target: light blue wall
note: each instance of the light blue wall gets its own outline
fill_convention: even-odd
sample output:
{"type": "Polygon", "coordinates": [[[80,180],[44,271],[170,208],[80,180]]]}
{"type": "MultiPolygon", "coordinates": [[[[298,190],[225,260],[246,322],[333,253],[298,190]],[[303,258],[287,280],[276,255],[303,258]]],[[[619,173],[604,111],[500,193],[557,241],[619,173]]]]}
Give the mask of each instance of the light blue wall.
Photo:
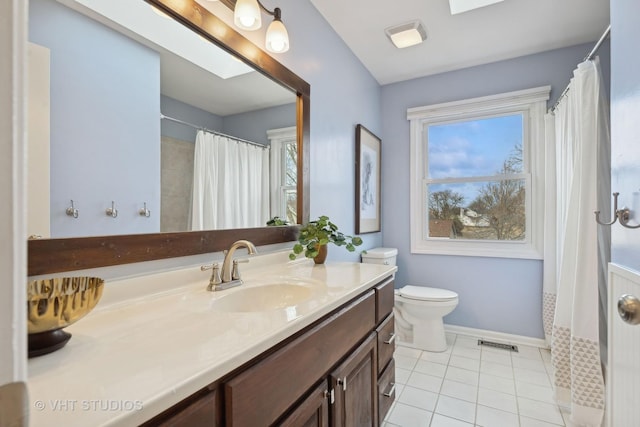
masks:
{"type": "MultiPolygon", "coordinates": [[[[161,110],[164,115],[212,130],[221,130],[223,127],[223,119],[219,116],[166,96],[161,95],[161,110]]],[[[197,129],[167,120],[162,120],[161,125],[161,135],[184,141],[195,142],[197,129]]]]}
{"type": "Polygon", "coordinates": [[[51,133],[51,237],[159,232],[159,216],[142,217],[137,213],[145,201],[152,212],[159,212],[160,204],[160,102],[159,57],[157,53],[52,0],[31,0],[29,10],[29,40],[51,49],[51,133]],[[65,211],[72,198],[81,214],[77,220],[67,216],[65,211]],[[106,216],[105,212],[114,199],[120,214],[114,219],[106,216]]]}
{"type": "MultiPolygon", "coordinates": [[[[612,119],[611,125],[612,139],[612,191],[620,192],[620,206],[628,206],[634,213],[631,224],[640,224],[640,130],[639,122],[640,114],[640,56],[638,52],[638,40],[640,40],[640,2],[628,0],[611,0],[611,11],[612,39],[611,43],[612,59],[612,101],[611,105],[612,119]]],[[[640,272],[640,229],[627,229],[616,223],[612,228],[612,262],[622,265],[640,272]]]]}
{"type": "MultiPolygon", "coordinates": [[[[460,303],[456,310],[445,318],[445,323],[533,337],[543,337],[541,314],[542,310],[542,261],[532,260],[427,255],[410,255],[409,195],[410,135],[406,112],[408,108],[476,97],[546,85],[552,85],[551,100],[555,99],[568,83],[576,66],[594,45],[585,44],[577,46],[388,85],[382,87],[382,138],[385,144],[383,148],[383,233],[384,245],[399,248],[397,286],[409,284],[447,288],[459,293],[460,303]]],[[[601,50],[602,61],[608,77],[608,45],[601,50]]]]}
{"type": "MultiPolygon", "coordinates": [[[[382,134],[380,86],[309,1],[291,0],[281,0],[278,5],[283,10],[283,19],[287,27],[291,42],[290,51],[274,57],[311,84],[311,125],[310,168],[311,190],[310,206],[312,219],[324,214],[329,216],[345,233],[352,234],[355,229],[355,126],[360,123],[376,134],[382,134]]],[[[332,246],[329,250],[329,260],[344,260],[359,261],[359,255],[332,246]]],[[[362,249],[382,245],[382,233],[363,234],[364,243],[362,249]]],[[[386,143],[383,139],[383,151],[386,143]]]]}
{"type": "Polygon", "coordinates": [[[223,119],[223,125],[222,132],[234,136],[267,145],[269,144],[269,140],[267,136],[267,130],[295,126],[296,124],[296,102],[290,104],[268,108],[251,112],[226,116],[223,119]]]}
{"type": "MultiPolygon", "coordinates": [[[[296,126],[296,103],[244,113],[221,117],[172,98],[162,95],[160,103],[163,114],[204,128],[262,144],[268,145],[267,130],[292,126],[296,126]]],[[[162,120],[162,136],[166,136],[184,141],[195,141],[197,129],[167,120],[162,120]]]]}
{"type": "MultiPolygon", "coordinates": [[[[263,144],[268,146],[267,130],[292,126],[296,125],[296,107],[295,103],[238,114],[221,117],[175,99],[162,95],[161,100],[161,111],[166,115],[210,130],[217,131],[239,138],[263,144]]],[[[185,141],[195,142],[197,129],[167,120],[162,120],[161,135],[185,141]]]]}

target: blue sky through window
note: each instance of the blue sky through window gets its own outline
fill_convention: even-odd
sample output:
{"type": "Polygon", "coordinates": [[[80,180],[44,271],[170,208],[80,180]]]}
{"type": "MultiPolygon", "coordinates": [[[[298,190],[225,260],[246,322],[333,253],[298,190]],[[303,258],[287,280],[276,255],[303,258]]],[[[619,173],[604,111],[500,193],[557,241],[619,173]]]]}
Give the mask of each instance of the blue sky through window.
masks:
{"type": "Polygon", "coordinates": [[[513,152],[515,147],[522,144],[523,136],[523,120],[521,114],[428,126],[428,164],[429,178],[436,179],[495,175],[502,169],[503,163],[513,152]]]}
{"type": "MultiPolygon", "coordinates": [[[[518,145],[522,146],[523,138],[523,117],[520,113],[504,116],[433,125],[428,125],[428,177],[432,179],[460,178],[467,177],[490,176],[498,174],[503,167],[504,161],[510,157],[518,145]]],[[[441,184],[434,183],[428,186],[430,193],[449,189],[465,197],[462,206],[470,204],[476,197],[479,191],[487,182],[461,182],[441,184]]]]}

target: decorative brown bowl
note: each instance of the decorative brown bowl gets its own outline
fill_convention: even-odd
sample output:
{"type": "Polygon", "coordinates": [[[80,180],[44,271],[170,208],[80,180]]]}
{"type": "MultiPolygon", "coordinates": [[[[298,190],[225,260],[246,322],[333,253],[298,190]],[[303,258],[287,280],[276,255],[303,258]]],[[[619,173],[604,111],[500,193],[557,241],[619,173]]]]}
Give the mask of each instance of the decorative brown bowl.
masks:
{"type": "Polygon", "coordinates": [[[63,347],[71,339],[71,334],[61,330],[83,317],[93,309],[101,298],[104,286],[104,280],[96,277],[65,277],[57,278],[36,280],[29,282],[27,292],[28,334],[28,357],[34,357],[50,353],[63,347]]]}

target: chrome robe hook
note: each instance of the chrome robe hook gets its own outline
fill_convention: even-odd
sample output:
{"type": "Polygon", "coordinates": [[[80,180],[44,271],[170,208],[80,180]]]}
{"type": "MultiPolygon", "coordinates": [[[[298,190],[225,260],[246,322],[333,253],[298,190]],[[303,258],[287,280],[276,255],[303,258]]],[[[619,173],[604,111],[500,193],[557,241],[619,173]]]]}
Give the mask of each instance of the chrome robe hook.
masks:
{"type": "Polygon", "coordinates": [[[77,219],[79,215],[79,213],[78,209],[74,207],[74,202],[75,201],[71,200],[71,206],[66,209],[66,213],[68,216],[72,216],[75,219],[77,219]]]}
{"type": "Polygon", "coordinates": [[[617,192],[612,193],[614,199],[613,214],[613,219],[609,222],[601,222],[599,217],[600,215],[600,211],[594,211],[595,217],[596,222],[601,225],[611,225],[619,220],[621,225],[627,228],[634,229],[640,228],[640,224],[636,225],[629,225],[629,221],[631,214],[630,208],[624,207],[618,210],[618,199],[619,193],[617,192]]]}
{"type": "Polygon", "coordinates": [[[619,192],[616,192],[612,193],[614,200],[613,215],[613,219],[609,222],[601,222],[600,219],[600,211],[594,211],[595,217],[596,222],[601,225],[611,225],[615,223],[618,219],[618,200],[619,192]]]}
{"type": "Polygon", "coordinates": [[[112,217],[112,218],[116,218],[118,214],[118,210],[115,207],[115,203],[113,200],[112,203],[111,208],[107,208],[106,211],[106,215],[112,217]]]}
{"type": "Polygon", "coordinates": [[[150,217],[151,213],[151,212],[147,207],[146,201],[145,203],[144,201],[144,206],[143,208],[139,210],[139,215],[142,216],[146,217],[150,217]]]}
{"type": "Polygon", "coordinates": [[[630,229],[635,229],[640,228],[640,224],[634,225],[629,225],[628,221],[629,221],[631,212],[628,208],[624,207],[619,211],[618,216],[619,220],[622,226],[623,226],[630,229]]]}

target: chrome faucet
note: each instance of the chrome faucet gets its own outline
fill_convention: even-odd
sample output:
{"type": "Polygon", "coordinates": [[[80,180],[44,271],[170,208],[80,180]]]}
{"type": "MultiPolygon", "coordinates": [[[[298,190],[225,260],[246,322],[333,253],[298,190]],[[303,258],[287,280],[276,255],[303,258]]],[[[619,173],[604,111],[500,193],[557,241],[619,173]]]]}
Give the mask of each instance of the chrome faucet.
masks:
{"type": "Polygon", "coordinates": [[[213,266],[201,267],[202,270],[211,269],[213,270],[207,290],[212,291],[223,290],[243,284],[239,271],[238,264],[249,262],[249,260],[233,260],[233,256],[236,250],[242,247],[247,248],[248,254],[251,255],[258,253],[254,244],[247,240],[238,240],[232,244],[230,248],[224,251],[225,256],[221,270],[216,262],[213,266]]]}

